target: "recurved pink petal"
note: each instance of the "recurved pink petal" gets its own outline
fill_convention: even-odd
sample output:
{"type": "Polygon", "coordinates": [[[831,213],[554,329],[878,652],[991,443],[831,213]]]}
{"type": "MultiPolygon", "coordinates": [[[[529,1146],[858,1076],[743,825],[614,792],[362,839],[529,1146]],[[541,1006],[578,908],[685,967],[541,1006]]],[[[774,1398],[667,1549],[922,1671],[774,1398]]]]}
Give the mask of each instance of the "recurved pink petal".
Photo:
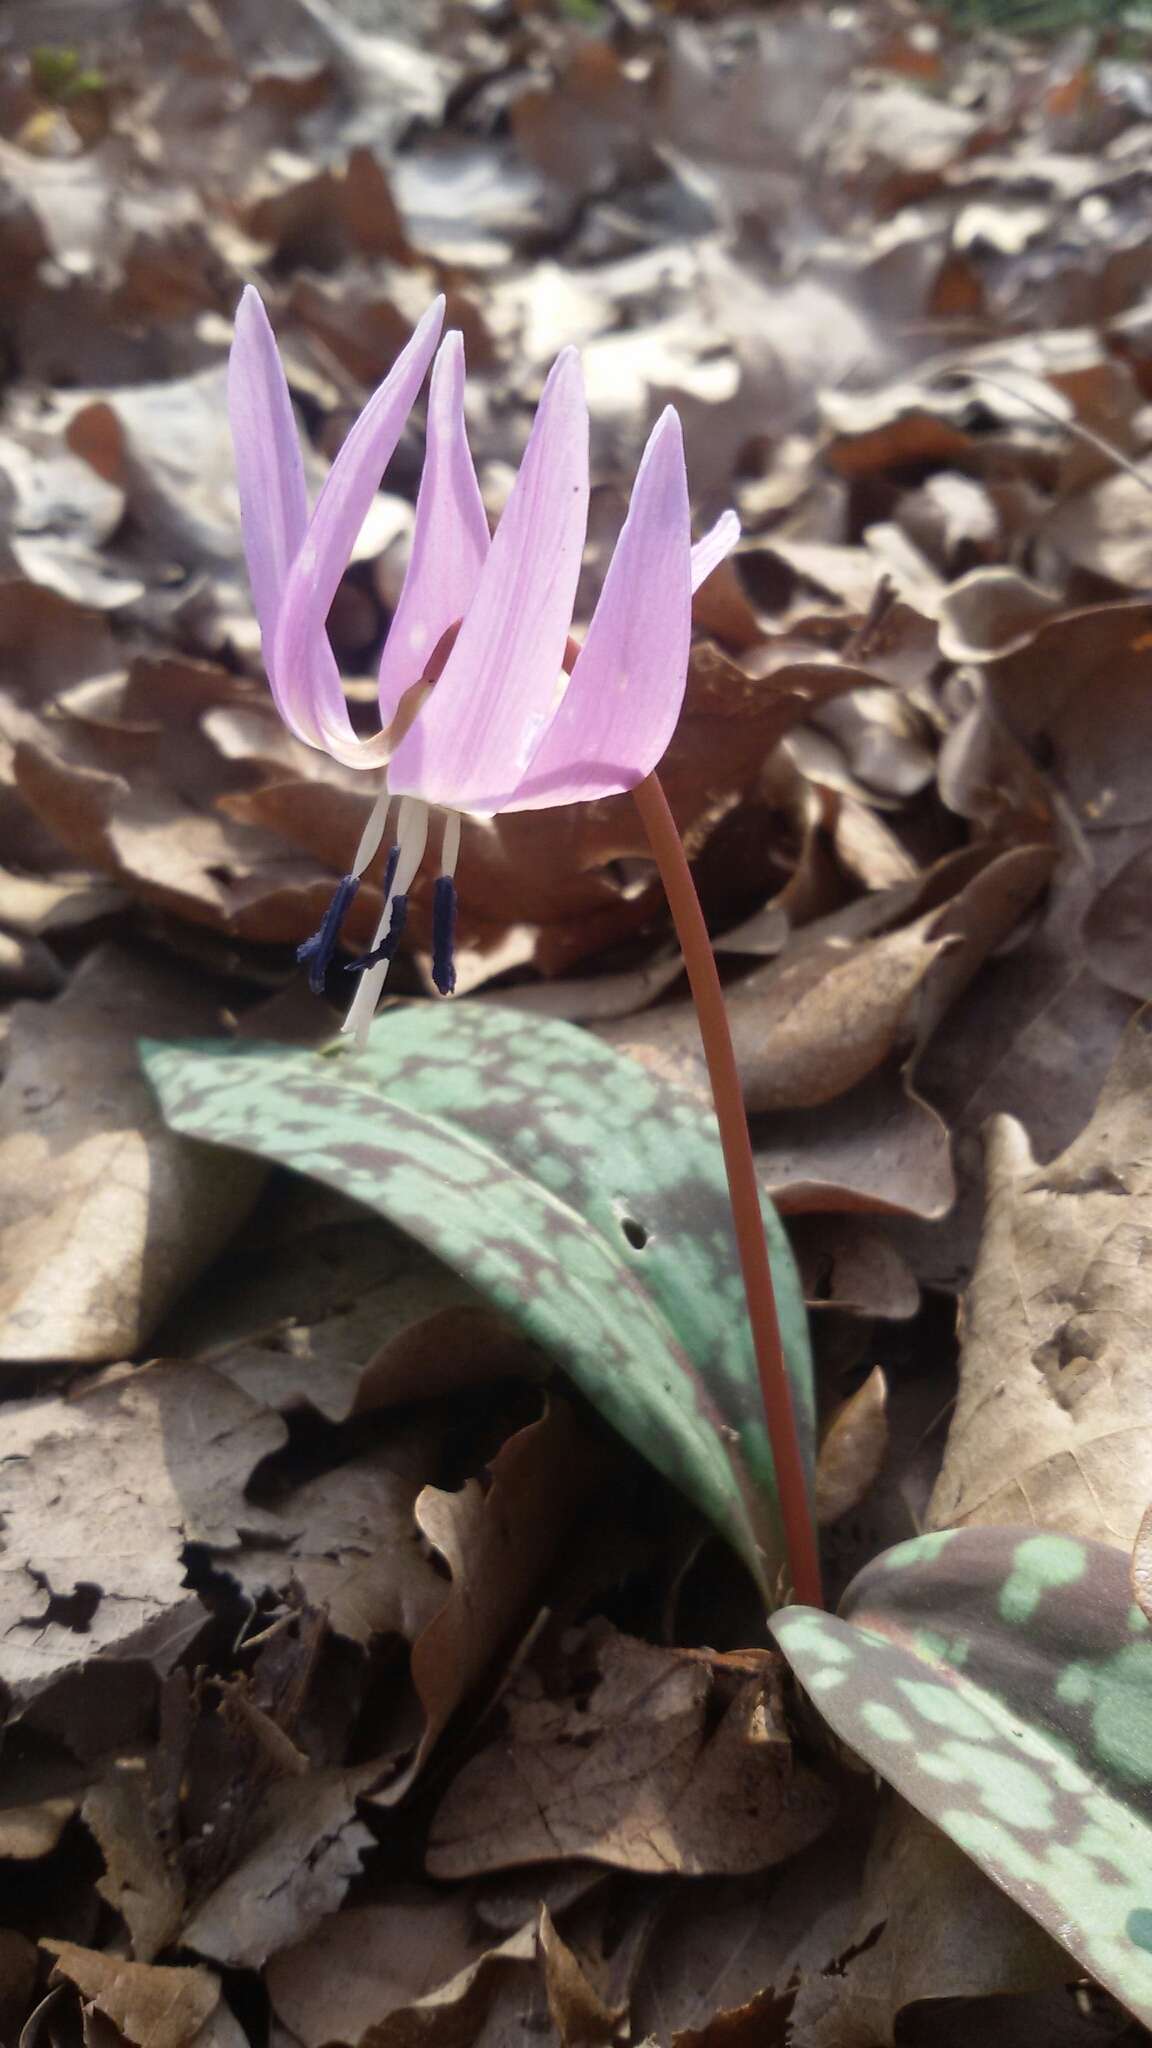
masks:
{"type": "Polygon", "coordinates": [[[680,711],[685,686],[691,630],[690,515],[681,428],[676,412],[669,406],[652,432],[639,468],[627,516],[565,696],[520,785],[504,807],[511,810],[542,808],[592,799],[630,789],[652,770],[666,749],[680,711]]]}
{"type": "Polygon", "coordinates": [[[364,519],[420,389],[438,339],[445,309],[442,296],[428,309],[389,374],[365,406],[335,458],[284,585],[271,665],[280,679],[291,678],[294,697],[299,689],[324,748],[355,766],[373,765],[380,750],[355,738],[326,631],[327,614],[364,519]]]}
{"type": "Polygon", "coordinates": [[[463,617],[474,594],[490,544],[487,520],[467,440],[463,404],[465,368],[462,336],[453,330],[442,341],[433,370],[428,403],[426,452],[417,504],[409,565],[378,670],[381,723],[389,724],[404,692],[422,676],[426,663],[446,630],[463,617]]]}
{"type": "Polygon", "coordinates": [[[694,593],[721,561],[729,555],[738,543],[741,531],[739,520],[734,510],[726,510],[704,537],[691,548],[692,589],[694,593]]]}
{"type": "Polygon", "coordinates": [[[237,309],[228,373],[228,407],[235,458],[243,537],[253,600],[260,625],[265,662],[277,708],[287,724],[303,738],[313,740],[305,706],[296,704],[291,686],[280,689],[272,656],[279,608],[291,565],[307,526],[307,497],[299,439],[288,388],[270,323],[258,293],[248,285],[237,309]]]}
{"type": "Polygon", "coordinates": [[[558,358],[547,381],[519,473],[492,542],[469,609],[442,674],[390,763],[389,786],[394,791],[487,816],[499,809],[519,781],[554,713],[563,683],[562,666],[581,560],[588,501],[588,422],[579,357],[569,348],[558,358]]]}

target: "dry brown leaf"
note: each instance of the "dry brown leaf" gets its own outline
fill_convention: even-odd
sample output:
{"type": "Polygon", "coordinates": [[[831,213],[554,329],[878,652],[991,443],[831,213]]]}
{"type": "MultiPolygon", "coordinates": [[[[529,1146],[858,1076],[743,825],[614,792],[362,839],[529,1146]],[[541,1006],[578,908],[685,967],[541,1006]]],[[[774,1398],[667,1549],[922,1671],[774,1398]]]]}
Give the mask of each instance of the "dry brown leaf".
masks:
{"type": "Polygon", "coordinates": [[[0,1357],[10,1361],[102,1361],[124,1356],[144,1343],[171,1302],[228,1238],[254,1202],[264,1171],[251,1161],[188,1144],[169,1133],[139,1066],[138,1036],[183,1036],[215,1025],[211,1005],[183,974],[147,965],[135,956],[106,949],[91,955],[52,1008],[21,1006],[14,1017],[8,1070],[0,1094],[0,1182],[7,1188],[7,1213],[0,1237],[0,1357]]]}
{"type": "Polygon", "coordinates": [[[508,1641],[511,1630],[531,1620],[533,1602],[568,1529],[608,1471],[603,1451],[582,1432],[568,1403],[553,1398],[544,1416],[505,1441],[490,1466],[486,1486],[472,1479],[456,1494],[427,1486],[415,1500],[415,1524],[448,1566],[452,1584],[442,1606],[412,1642],[411,1676],[427,1719],[412,1764],[379,1800],[391,1806],[408,1788],[451,1716],[508,1641]]]}
{"type": "Polygon", "coordinates": [[[7,1457],[0,1480],[6,1547],[0,1559],[5,1685],[18,1705],[95,1658],[153,1659],[161,1670],[175,1661],[203,1624],[204,1608],[185,1583],[184,1546],[187,1541],[212,1541],[225,1554],[239,1544],[238,1519],[248,1531],[266,1526],[264,1511],[244,1500],[244,1489],[259,1460],[282,1447],[287,1433],[281,1419],[202,1367],[180,1363],[109,1374],[83,1384],[75,1396],[11,1403],[6,1410],[7,1457]]]}
{"type": "Polygon", "coordinates": [[[220,2000],[220,1983],[214,1974],[205,1968],[164,1968],[126,1961],[117,1956],[46,1938],[41,1945],[56,1958],[52,1981],[68,1981],[118,2028],[133,2048],[186,2048],[213,2014],[220,2000]]]}
{"type": "Polygon", "coordinates": [[[72,1763],[49,1767],[46,1785],[42,1774],[22,1759],[18,1769],[9,1772],[0,1797],[0,1855],[16,1863],[39,1860],[55,1851],[68,1824],[78,1809],[84,1774],[72,1763]]]}
{"type": "Polygon", "coordinates": [[[23,1935],[9,1928],[0,1928],[0,2036],[7,2040],[16,2040],[29,2007],[38,1972],[38,1959],[35,1946],[23,1935]]]}
{"type": "Polygon", "coordinates": [[[86,1792],[82,1809],[83,1819],[98,1843],[106,1867],[97,1884],[102,1897],[122,1914],[131,1936],[134,1961],[147,1964],[179,1934],[184,1905],[184,1886],[171,1858],[165,1854],[150,1811],[140,1797],[140,1770],[113,1772],[86,1792]]]}
{"type": "Polygon", "coordinates": [[[817,1462],[815,1489],[815,1508],[817,1520],[822,1527],[833,1523],[856,1507],[877,1479],[887,1453],[887,1386],[883,1370],[877,1365],[859,1389],[836,1411],[821,1442],[817,1462]]]}
{"type": "Polygon", "coordinates": [[[1146,1510],[1140,1522],[1133,1551],[1132,1570],[1132,1580],[1134,1596],[1141,1609],[1152,1619],[1152,1508],[1146,1510]]]}
{"type": "Polygon", "coordinates": [[[858,1913],[858,1895],[872,1817],[867,1808],[862,1814],[844,1813],[834,1830],[779,1870],[749,1879],[699,1881],[690,1886],[663,1887],[663,1911],[640,1972],[632,2007],[634,2037],[669,2043],[673,2048],[758,2048],[778,2038],[771,2028],[789,2010],[793,1988],[846,1950],[858,1913]]]}
{"type": "Polygon", "coordinates": [[[1107,880],[1084,916],[1082,932],[1085,959],[1095,974],[1111,988],[1143,1002],[1152,996],[1152,847],[1144,847],[1107,880]]]}
{"type": "Polygon", "coordinates": [[[864,1216],[792,1215],[789,1225],[789,1237],[807,1303],[814,1312],[823,1308],[845,1310],[852,1314],[903,1320],[915,1314],[920,1302],[920,1290],[912,1270],[882,1228],[864,1216]]]}
{"type": "Polygon", "coordinates": [[[215,805],[226,773],[201,727],[204,718],[221,705],[264,703],[259,689],[203,662],[140,659],[123,676],[113,673],[61,696],[62,716],[35,725],[26,713],[16,735],[15,775],[21,796],[44,826],[88,865],[116,878],[129,892],[180,916],[270,942],[295,940],[315,926],[329,892],[323,878],[270,834],[230,822],[215,805]]]}
{"type": "Polygon", "coordinates": [[[1037,1159],[1050,1158],[1070,1142],[1087,1122],[1135,1002],[1100,979],[1086,962],[1081,926],[1097,891],[1083,844],[1074,841],[1062,850],[1046,904],[1023,941],[988,961],[964,999],[939,1027],[916,1064],[916,1085],[949,1122],[957,1171],[958,1199],[947,1233],[930,1240],[919,1226],[900,1225],[896,1238],[923,1282],[955,1288],[970,1277],[982,1223],[984,1178],[981,1133],[989,1117],[1005,1111],[1024,1124],[1037,1159]]]}
{"type": "Polygon", "coordinates": [[[893,1795],[874,1843],[865,1874],[857,1924],[844,1965],[809,1978],[801,1987],[792,2014],[792,2037],[806,2048],[893,2048],[899,2016],[918,2000],[1041,1990],[1071,1982],[1076,1966],[1063,1950],[942,1833],[893,1795]]]}
{"type": "Polygon", "coordinates": [[[952,583],[942,595],[939,604],[939,646],[942,655],[955,663],[978,662],[1005,655],[1029,643],[1039,628],[1063,609],[1055,592],[1044,589],[1011,568],[996,566],[976,569],[952,583]]]}
{"type": "MultiPolygon", "coordinates": [[[[798,934],[778,959],[735,986],[728,995],[729,1019],[747,1107],[752,1114],[813,1108],[846,1095],[897,1053],[925,1040],[974,974],[984,957],[1008,935],[1049,877],[1053,859],[1045,847],[1023,847],[980,865],[973,875],[960,865],[952,869],[959,893],[912,922],[875,937],[855,939],[835,926],[852,922],[853,905],[843,917],[798,934]]],[[[692,1005],[683,1002],[603,1029],[603,1036],[666,1078],[703,1094],[706,1085],[698,1025],[692,1005]]],[[[893,891],[879,910],[895,911],[906,891],[893,891]]]]}
{"type": "Polygon", "coordinates": [[[627,2005],[607,2005],[584,1972],[577,1958],[558,1933],[546,1905],[541,1905],[537,1936],[544,1967],[548,2008],[562,2048],[614,2048],[627,2005]]]}
{"type": "Polygon", "coordinates": [[[550,1694],[534,1665],[517,1674],[505,1696],[510,1732],[462,1769],[435,1813],[426,1866],[439,1879],[576,1856],[640,1872],[737,1872],[765,1868],[813,1840],[829,1822],[836,1804],[832,1791],[793,1758],[777,1712],[773,1661],[758,1652],[729,1672],[721,1659],[659,1649],[618,1634],[606,1624],[592,1624],[565,1643],[566,1681],[558,1696],[550,1694]]]}
{"type": "MultiPolygon", "coordinates": [[[[886,937],[856,944],[836,939],[809,942],[786,950],[781,959],[753,974],[729,993],[728,1009],[747,1107],[751,1113],[810,1108],[844,1095],[885,1061],[901,1040],[909,1038],[908,1007],[947,941],[931,939],[927,930],[936,913],[886,937]]],[[[601,1035],[665,1078],[702,1094],[707,1087],[696,1011],[685,1002],[606,1028],[601,1035]]]]}
{"type": "Polygon", "coordinates": [[[1126,602],[1071,612],[1042,625],[1026,645],[987,664],[991,707],[1013,737],[1036,759],[1038,751],[1082,827],[1090,831],[1152,821],[1152,790],[1144,770],[1152,744],[1152,707],[1147,686],[1148,649],[1152,642],[1152,603],[1126,602]]]}
{"type": "Polygon", "coordinates": [[[936,1219],[950,1211],[956,1194],[948,1129],[938,1113],[910,1087],[901,1064],[891,1061],[846,1094],[819,1109],[785,1112],[757,1119],[753,1133],[756,1162],[762,1185],[785,1215],[817,1211],[858,1211],[936,1219]]]}
{"type": "Polygon", "coordinates": [[[374,1638],[392,1635],[414,1641],[444,1602],[444,1580],[421,1546],[413,1509],[435,1458],[445,1423],[418,1417],[390,1433],[386,1442],[286,1489],[239,1545],[229,1545],[215,1561],[255,1600],[297,1586],[309,1604],[325,1611],[335,1632],[367,1647],[374,1638]]]}
{"type": "Polygon", "coordinates": [[[1147,1503],[1147,1476],[1152,1450],[1152,1392],[1147,1381],[1145,1333],[1152,1305],[1145,1301],[1144,1220],[1148,1204],[1149,1104],[1152,1099],[1151,1015],[1144,1010],[1129,1024],[1090,1123],[1048,1166],[1037,1167],[1025,1130],[1012,1118],[998,1117],[988,1133],[988,1208],[980,1252],[966,1302],[960,1391],[942,1473],[931,1506],[932,1526],[1022,1521],[1131,1547],[1147,1503]]]}
{"type": "Polygon", "coordinates": [[[1152,543],[1150,532],[1148,488],[1134,475],[1122,473],[1107,478],[1089,490],[1065,499],[1054,508],[1041,528],[1041,537],[1052,545],[1067,562],[1136,591],[1146,590],[1152,582],[1152,543]]]}
{"type": "Polygon", "coordinates": [[[497,1945],[478,1937],[467,1897],[405,1886],[395,1888],[382,1904],[348,1911],[323,1922],[310,1941],[271,1959],[267,1976],[275,2008],[305,2048],[327,2048],[334,2038],[366,2048],[473,2048],[527,2048],[549,2024],[545,1993],[535,1968],[537,1942],[534,1916],[497,1945]]]}
{"type": "Polygon", "coordinates": [[[223,1964],[258,1969],[273,1953],[303,1938],[338,1906],[372,1842],[371,1832],[357,1817],[357,1795],[371,1784],[378,1767],[370,1765],[347,1771],[327,1770],[273,1784],[255,1821],[256,1843],[183,1927],[184,1945],[223,1964]]]}
{"type": "MultiPolygon", "coordinates": [[[[324,1919],[305,1940],[283,1948],[268,1961],[267,1982],[275,2013],[305,2048],[321,2048],[332,2041],[359,2043],[370,2029],[431,1996],[477,1966],[490,1950],[490,1940],[478,1924],[467,1892],[396,1886],[382,1902],[349,1907],[324,1919]]],[[[518,1947],[524,1961],[531,1955],[529,1926],[519,1932],[518,1947]]]]}
{"type": "Polygon", "coordinates": [[[540,1377],[544,1356],[464,1281],[360,1205],[301,1177],[272,1182],[249,1223],[212,1270],[212,1287],[182,1301],[163,1326],[164,1349],[168,1354],[197,1356],[259,1403],[286,1412],[307,1406],[332,1422],[510,1376],[540,1377]]]}

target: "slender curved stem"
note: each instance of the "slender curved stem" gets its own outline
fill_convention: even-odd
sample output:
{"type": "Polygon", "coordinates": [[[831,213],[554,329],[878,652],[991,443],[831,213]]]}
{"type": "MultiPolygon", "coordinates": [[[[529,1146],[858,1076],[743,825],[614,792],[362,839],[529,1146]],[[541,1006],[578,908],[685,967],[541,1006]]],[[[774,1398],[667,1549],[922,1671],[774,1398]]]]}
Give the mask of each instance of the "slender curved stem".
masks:
{"type": "Polygon", "coordinates": [[[700,1029],[720,1133],[736,1237],[768,1431],[774,1461],[786,1554],[795,1597],[806,1604],[822,1606],[819,1557],[789,1378],[784,1357],[774,1288],[760,1205],[760,1195],[728,1017],[708,931],[676,823],[659,780],[652,773],[632,791],[660,873],[680,943],[700,1029]]]}

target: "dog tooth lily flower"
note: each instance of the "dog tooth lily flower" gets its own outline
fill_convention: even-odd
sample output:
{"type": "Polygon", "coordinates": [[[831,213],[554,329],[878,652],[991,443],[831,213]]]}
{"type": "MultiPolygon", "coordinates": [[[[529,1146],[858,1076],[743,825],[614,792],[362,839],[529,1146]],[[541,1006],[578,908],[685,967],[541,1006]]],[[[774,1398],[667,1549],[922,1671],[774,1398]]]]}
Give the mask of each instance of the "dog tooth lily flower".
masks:
{"type": "Polygon", "coordinates": [[[641,460],[627,515],[582,647],[567,659],[588,507],[588,419],[578,354],[565,349],[546,381],[517,478],[491,540],[466,436],[462,339],[455,331],[438,343],[445,303],[437,299],[345,439],[309,519],[301,454],[285,376],[262,302],[249,287],[238,310],[228,383],[246,555],[269,681],[280,717],[298,738],[346,765],[375,772],[381,787],[352,862],[316,935],[299,949],[319,990],[360,879],[385,841],[393,802],[398,808],[384,879],[384,911],[344,1027],[362,1045],[404,923],[408,893],[425,857],[433,809],[441,816],[433,911],[433,978],[442,994],[454,988],[455,873],[463,818],[589,801],[631,789],[653,770],[672,736],[687,680],[692,592],[735,545],[740,527],[730,511],[693,547],[680,422],[670,406],[656,423],[641,460]],[[328,612],[383,471],[399,439],[435,352],[428,402],[426,452],[416,509],[410,562],[379,667],[380,731],[362,738],[353,727],[325,626],[328,612]]]}

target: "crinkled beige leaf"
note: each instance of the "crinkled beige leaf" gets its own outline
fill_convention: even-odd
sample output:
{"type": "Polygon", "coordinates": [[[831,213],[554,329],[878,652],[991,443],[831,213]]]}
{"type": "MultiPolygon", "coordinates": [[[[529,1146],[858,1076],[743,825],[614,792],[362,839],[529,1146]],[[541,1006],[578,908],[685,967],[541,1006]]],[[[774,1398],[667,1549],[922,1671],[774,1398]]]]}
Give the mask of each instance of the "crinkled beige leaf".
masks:
{"type": "Polygon", "coordinates": [[[942,1472],[931,1506],[931,1525],[1025,1522],[1131,1547],[1145,1510],[1152,1448],[1152,1391],[1147,1370],[1147,1330],[1152,1311],[1144,1253],[1152,1196],[1148,1161],[1152,1139],[1152,1014],[1142,1010],[1128,1027],[1091,1120],[1079,1136],[1049,1165],[1037,1167],[1024,1129],[1009,1117],[996,1118],[987,1137],[988,1206],[979,1254],[965,1306],[960,1390],[942,1472]]]}
{"type": "Polygon", "coordinates": [[[175,1138],[163,1122],[139,1066],[136,1041],[140,1035],[183,1035],[211,1019],[211,1007],[182,973],[156,967],[128,954],[105,951],[91,955],[51,1010],[22,1008],[14,1020],[9,1066],[0,1093],[0,1186],[6,1190],[4,1223],[0,1228],[0,1357],[9,1361],[102,1361],[127,1355],[147,1339],[170,1303],[222,1245],[250,1208],[263,1177],[248,1161],[209,1153],[175,1138]]]}
{"type": "Polygon", "coordinates": [[[92,2002],[135,2048],[187,2048],[220,2002],[220,1982],[211,1971],[198,1967],[163,1968],[131,1961],[64,1941],[45,1939],[41,1944],[55,1959],[53,1979],[73,1983],[83,1998],[92,2002]]]}

